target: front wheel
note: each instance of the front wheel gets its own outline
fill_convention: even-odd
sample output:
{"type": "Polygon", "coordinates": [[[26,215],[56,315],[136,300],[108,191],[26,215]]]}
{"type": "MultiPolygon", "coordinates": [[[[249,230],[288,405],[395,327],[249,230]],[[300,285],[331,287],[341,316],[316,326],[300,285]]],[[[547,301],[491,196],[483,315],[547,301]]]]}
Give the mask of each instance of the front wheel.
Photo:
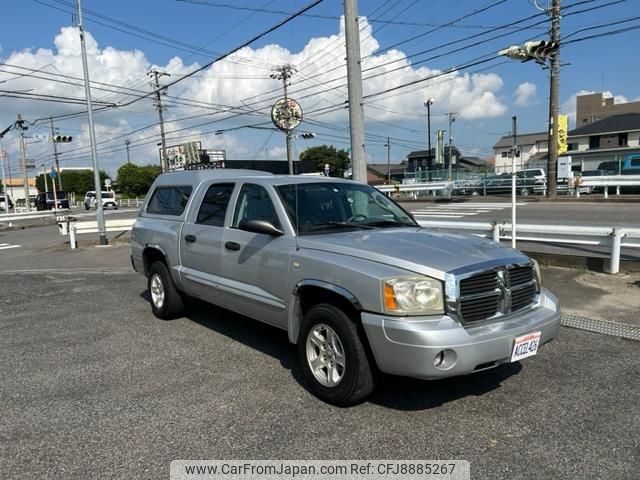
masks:
{"type": "Polygon", "coordinates": [[[309,310],[303,320],[298,341],[298,356],[306,379],[315,395],[326,402],[340,406],[354,405],[364,400],[374,389],[373,376],[365,350],[357,331],[356,324],[341,309],[329,304],[318,304],[309,310]]]}
{"type": "Polygon", "coordinates": [[[179,316],[184,309],[184,304],[182,295],[176,288],[165,264],[161,261],[157,261],[150,267],[148,278],[148,288],[151,298],[152,313],[158,318],[165,320],[173,319],[179,316]]]}

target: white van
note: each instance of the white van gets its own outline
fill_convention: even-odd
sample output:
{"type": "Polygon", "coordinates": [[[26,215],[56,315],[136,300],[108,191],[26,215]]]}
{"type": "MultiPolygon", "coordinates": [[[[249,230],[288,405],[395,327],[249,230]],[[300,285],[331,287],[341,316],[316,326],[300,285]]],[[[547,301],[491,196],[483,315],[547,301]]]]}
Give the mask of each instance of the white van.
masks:
{"type": "MultiPolygon", "coordinates": [[[[101,191],[102,203],[102,209],[112,207],[110,208],[118,209],[118,205],[114,191],[101,191]]],[[[85,196],[84,202],[84,206],[86,210],[92,208],[96,208],[96,196],[95,191],[88,191],[85,196]]]]}

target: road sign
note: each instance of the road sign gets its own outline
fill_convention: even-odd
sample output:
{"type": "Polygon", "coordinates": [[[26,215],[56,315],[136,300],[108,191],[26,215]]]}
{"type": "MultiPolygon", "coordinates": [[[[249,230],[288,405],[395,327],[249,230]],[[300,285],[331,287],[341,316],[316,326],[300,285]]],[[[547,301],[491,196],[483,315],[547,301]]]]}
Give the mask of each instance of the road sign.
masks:
{"type": "Polygon", "coordinates": [[[53,167],[52,166],[50,173],[50,177],[55,178],[57,177],[57,173],[53,167]]]}
{"type": "Polygon", "coordinates": [[[3,150],[1,150],[0,153],[0,159],[4,159],[7,158],[7,152],[3,150]]]}
{"type": "Polygon", "coordinates": [[[106,188],[109,188],[111,185],[111,180],[108,178],[107,177],[104,181],[104,184],[106,188]]]}

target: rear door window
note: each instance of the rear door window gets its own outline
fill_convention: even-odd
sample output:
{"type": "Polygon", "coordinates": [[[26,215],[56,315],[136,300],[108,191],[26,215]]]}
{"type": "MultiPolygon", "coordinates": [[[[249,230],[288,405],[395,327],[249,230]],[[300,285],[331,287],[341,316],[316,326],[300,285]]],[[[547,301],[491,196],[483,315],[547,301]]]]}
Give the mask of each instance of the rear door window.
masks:
{"type": "Polygon", "coordinates": [[[178,216],[182,215],[192,192],[192,186],[170,186],[166,187],[157,187],[153,194],[146,209],[147,213],[163,215],[178,216]]]}
{"type": "Polygon", "coordinates": [[[223,184],[214,184],[209,187],[203,199],[198,212],[196,223],[200,224],[223,227],[227,209],[234,187],[234,183],[225,183],[223,184]]]}

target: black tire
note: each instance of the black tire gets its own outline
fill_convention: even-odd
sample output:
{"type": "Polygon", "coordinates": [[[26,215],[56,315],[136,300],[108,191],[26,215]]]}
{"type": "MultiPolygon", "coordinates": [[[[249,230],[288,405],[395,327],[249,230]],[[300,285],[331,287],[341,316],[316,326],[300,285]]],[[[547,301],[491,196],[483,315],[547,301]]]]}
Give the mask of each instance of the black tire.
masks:
{"type": "Polygon", "coordinates": [[[148,279],[148,289],[150,297],[153,315],[160,319],[168,320],[180,317],[184,309],[183,295],[176,289],[166,265],[160,261],[155,261],[149,270],[148,279]],[[162,289],[162,301],[158,301],[160,293],[159,289],[162,289]]]}
{"type": "MultiPolygon", "coordinates": [[[[356,323],[343,311],[334,305],[326,304],[318,304],[310,309],[303,319],[297,346],[299,359],[305,377],[315,395],[325,402],[339,406],[349,406],[357,404],[365,400],[374,391],[374,379],[366,352],[358,333],[356,323]],[[341,379],[333,386],[323,385],[312,371],[308,354],[307,340],[310,332],[317,328],[322,330],[325,326],[329,326],[337,336],[343,353],[344,366],[341,379]]],[[[314,344],[311,349],[317,348],[314,344]]],[[[317,351],[322,352],[318,347],[317,351]]]]}

